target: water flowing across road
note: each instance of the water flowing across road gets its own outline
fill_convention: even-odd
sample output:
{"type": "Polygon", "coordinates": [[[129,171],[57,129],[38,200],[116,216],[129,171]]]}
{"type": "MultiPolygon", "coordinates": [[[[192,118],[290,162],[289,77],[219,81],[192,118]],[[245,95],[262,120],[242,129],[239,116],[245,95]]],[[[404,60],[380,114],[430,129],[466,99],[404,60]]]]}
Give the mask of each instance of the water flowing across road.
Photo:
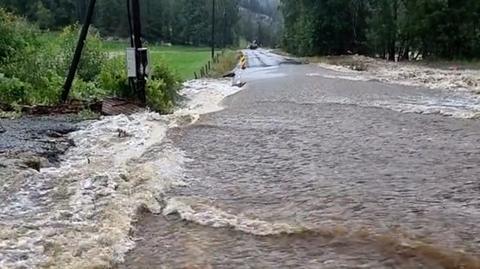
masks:
{"type": "Polygon", "coordinates": [[[478,97],[466,90],[432,89],[394,84],[353,72],[322,68],[317,65],[299,65],[292,60],[262,49],[244,52],[248,57],[248,69],[238,72],[236,79],[247,83],[243,91],[224,80],[200,80],[187,82],[183,91],[186,101],[172,116],[147,112],[126,116],[105,117],[98,121],[84,123],[67,138],[71,146],[59,160],[58,166],[40,169],[16,169],[14,165],[0,163],[0,268],[175,268],[480,268],[480,182],[480,129],[478,97]]]}
{"type": "Polygon", "coordinates": [[[389,84],[311,65],[293,65],[292,61],[264,50],[245,52],[249,59],[249,67],[238,75],[247,83],[246,89],[226,99],[224,110],[204,115],[193,125],[181,126],[169,130],[165,140],[182,152],[181,178],[185,185],[171,187],[162,194],[162,214],[146,214],[138,221],[135,234],[137,247],[128,254],[120,268],[480,268],[480,121],[473,119],[480,109],[478,98],[470,93],[389,84]]]}

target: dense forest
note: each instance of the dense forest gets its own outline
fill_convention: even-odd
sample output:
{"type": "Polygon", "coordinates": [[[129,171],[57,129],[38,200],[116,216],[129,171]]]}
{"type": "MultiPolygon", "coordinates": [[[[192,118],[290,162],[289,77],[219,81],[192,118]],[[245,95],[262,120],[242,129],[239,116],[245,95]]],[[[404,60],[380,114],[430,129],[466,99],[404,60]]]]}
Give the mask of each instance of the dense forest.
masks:
{"type": "MultiPolygon", "coordinates": [[[[199,45],[205,45],[210,43],[212,0],[141,0],[144,38],[150,41],[160,41],[165,43],[199,45]]],[[[0,0],[0,5],[15,13],[26,17],[31,21],[36,22],[41,29],[57,30],[79,21],[84,17],[86,8],[89,0],[0,0]]],[[[94,25],[103,36],[118,37],[124,37],[128,36],[126,0],[99,0],[97,4],[94,25]]],[[[235,43],[238,38],[237,28],[238,14],[238,0],[216,0],[215,8],[216,12],[217,45],[230,45],[235,43]]]]}
{"type": "Polygon", "coordinates": [[[359,53],[391,59],[408,60],[420,58],[478,58],[480,54],[480,1],[476,0],[281,0],[285,24],[283,44],[288,51],[301,55],[359,53]]]}
{"type": "MultiPolygon", "coordinates": [[[[477,58],[480,53],[480,1],[476,0],[216,0],[216,42],[218,46],[238,45],[239,40],[257,40],[264,45],[273,47],[281,44],[288,51],[299,55],[338,54],[357,53],[386,58],[390,60],[408,60],[424,58],[477,58]]],[[[144,35],[147,41],[187,45],[206,45],[210,43],[212,0],[142,0],[143,28],[144,35]]],[[[42,29],[58,30],[83,18],[88,0],[0,0],[0,5],[35,22],[42,29]]],[[[94,25],[104,37],[126,37],[128,33],[126,7],[126,0],[98,0],[94,25]]]]}

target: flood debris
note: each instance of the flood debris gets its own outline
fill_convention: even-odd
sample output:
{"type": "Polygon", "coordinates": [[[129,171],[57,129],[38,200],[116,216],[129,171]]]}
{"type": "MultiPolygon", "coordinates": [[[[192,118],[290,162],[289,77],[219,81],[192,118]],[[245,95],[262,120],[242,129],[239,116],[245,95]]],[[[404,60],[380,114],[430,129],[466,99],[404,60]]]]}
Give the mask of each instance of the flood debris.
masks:
{"type": "Polygon", "coordinates": [[[37,159],[29,159],[31,160],[26,160],[24,163],[26,166],[37,171],[40,171],[41,167],[41,161],[37,159]]]}
{"type": "Polygon", "coordinates": [[[119,98],[108,98],[104,100],[103,101],[101,107],[101,114],[110,116],[115,115],[125,114],[127,115],[145,111],[145,109],[141,105],[134,102],[130,100],[119,98]]]}
{"type": "Polygon", "coordinates": [[[435,89],[443,89],[457,91],[466,91],[476,93],[480,93],[480,70],[470,69],[461,69],[455,66],[448,68],[438,68],[428,67],[419,63],[403,62],[391,62],[358,55],[352,55],[350,56],[344,56],[328,57],[317,59],[321,63],[317,63],[320,67],[346,73],[356,72],[353,75],[360,75],[368,79],[410,86],[417,86],[435,89]]]}
{"type": "Polygon", "coordinates": [[[120,138],[122,138],[131,137],[132,135],[128,133],[128,132],[124,130],[119,128],[120,129],[117,129],[119,139],[120,138]]]}
{"type": "Polygon", "coordinates": [[[71,100],[68,102],[63,104],[57,105],[43,105],[25,106],[21,106],[20,110],[23,114],[30,115],[47,115],[70,114],[75,114],[80,112],[86,109],[91,110],[96,112],[100,112],[99,109],[101,102],[99,101],[94,101],[90,102],[79,100],[71,100]]]}

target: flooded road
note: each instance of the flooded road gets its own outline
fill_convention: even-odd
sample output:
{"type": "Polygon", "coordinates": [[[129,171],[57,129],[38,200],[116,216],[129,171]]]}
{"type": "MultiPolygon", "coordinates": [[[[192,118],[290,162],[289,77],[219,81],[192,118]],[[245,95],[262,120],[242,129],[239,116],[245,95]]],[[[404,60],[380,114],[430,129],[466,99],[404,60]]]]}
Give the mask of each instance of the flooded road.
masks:
{"type": "Polygon", "coordinates": [[[402,86],[358,79],[311,65],[289,65],[279,56],[262,51],[247,51],[250,67],[240,75],[247,83],[246,89],[225,100],[226,110],[202,116],[195,125],[169,130],[168,140],[183,151],[186,159],[183,176],[186,186],[171,189],[165,193],[163,215],[148,214],[138,222],[136,234],[137,247],[126,256],[126,263],[119,268],[480,268],[480,121],[465,118],[478,111],[478,101],[467,94],[402,86]]]}

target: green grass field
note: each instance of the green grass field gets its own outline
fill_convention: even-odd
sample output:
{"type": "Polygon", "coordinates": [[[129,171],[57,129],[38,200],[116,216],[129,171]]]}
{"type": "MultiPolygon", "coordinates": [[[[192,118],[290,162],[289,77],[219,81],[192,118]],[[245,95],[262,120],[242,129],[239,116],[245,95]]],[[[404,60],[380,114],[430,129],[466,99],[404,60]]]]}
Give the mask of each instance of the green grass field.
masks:
{"type": "MultiPolygon", "coordinates": [[[[185,80],[194,78],[194,72],[199,73],[200,68],[206,64],[210,59],[211,52],[210,48],[204,47],[170,46],[146,45],[150,53],[150,59],[153,65],[156,63],[163,62],[165,63],[178,73],[179,76],[185,80]]],[[[104,47],[107,52],[121,55],[130,44],[116,41],[114,42],[110,41],[104,43],[104,47]]]]}
{"type": "MultiPolygon", "coordinates": [[[[208,63],[211,55],[211,51],[209,47],[172,46],[163,46],[152,44],[146,44],[145,46],[149,49],[150,55],[150,59],[153,65],[157,63],[164,62],[184,80],[193,79],[194,77],[194,72],[199,73],[201,67],[208,63]]],[[[101,43],[104,50],[112,55],[124,55],[126,48],[130,46],[129,42],[125,41],[105,41],[101,43]]],[[[62,46],[57,41],[59,34],[58,32],[46,32],[39,36],[39,40],[41,43],[50,44],[50,46],[62,46]]]]}

